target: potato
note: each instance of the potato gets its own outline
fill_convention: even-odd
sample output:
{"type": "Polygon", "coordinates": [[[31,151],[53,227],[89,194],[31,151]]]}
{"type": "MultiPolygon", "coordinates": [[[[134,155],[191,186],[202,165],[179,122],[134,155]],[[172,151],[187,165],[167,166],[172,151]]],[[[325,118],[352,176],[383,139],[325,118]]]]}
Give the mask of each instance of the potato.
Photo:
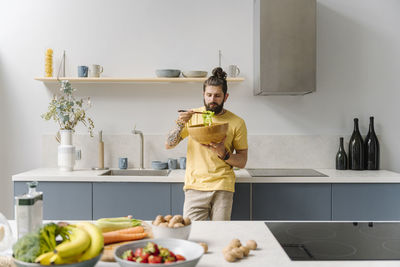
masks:
{"type": "Polygon", "coordinates": [[[153,225],[157,225],[156,226],[165,221],[162,215],[158,215],[154,221],[153,220],[153,225]]]}
{"type": "Polygon", "coordinates": [[[165,221],[169,222],[171,220],[172,216],[173,215],[167,215],[164,217],[165,221]]]}
{"type": "Polygon", "coordinates": [[[191,221],[189,217],[185,217],[183,220],[184,225],[190,225],[191,223],[191,221]]]}
{"type": "Polygon", "coordinates": [[[224,248],[222,252],[223,252],[224,255],[225,253],[231,251],[234,247],[230,245],[228,245],[228,246],[224,248]]]}
{"type": "Polygon", "coordinates": [[[233,253],[232,251],[226,251],[228,252],[224,253],[224,259],[229,262],[235,262],[237,259],[233,253]]]}
{"type": "Polygon", "coordinates": [[[168,227],[168,225],[169,227],[168,222],[162,222],[164,223],[160,223],[159,226],[162,227],[168,227]]]}
{"type": "Polygon", "coordinates": [[[177,222],[176,221],[171,219],[168,223],[168,227],[173,228],[176,223],[179,223],[177,222]]]}
{"type": "Polygon", "coordinates": [[[244,255],[243,251],[239,248],[235,247],[237,248],[234,248],[230,251],[233,253],[236,258],[241,259],[245,256],[244,255]]]}
{"type": "Polygon", "coordinates": [[[181,223],[176,223],[173,225],[173,229],[174,228],[184,227],[185,226],[181,223]]]}
{"type": "Polygon", "coordinates": [[[231,245],[233,247],[240,247],[241,245],[241,243],[239,239],[236,238],[232,240],[231,241],[229,245],[231,245]]]}
{"type": "Polygon", "coordinates": [[[252,250],[256,250],[257,246],[257,243],[253,240],[248,240],[246,244],[246,248],[247,247],[252,250]]]}
{"type": "Polygon", "coordinates": [[[175,220],[176,222],[183,223],[183,216],[181,215],[174,215],[171,220],[175,220]]]}
{"type": "Polygon", "coordinates": [[[207,253],[208,251],[208,247],[207,243],[201,242],[198,244],[201,245],[203,247],[204,251],[204,253],[207,253]]]}
{"type": "Polygon", "coordinates": [[[249,248],[245,246],[242,246],[238,248],[242,250],[245,257],[247,257],[249,253],[250,249],[249,248]]]}

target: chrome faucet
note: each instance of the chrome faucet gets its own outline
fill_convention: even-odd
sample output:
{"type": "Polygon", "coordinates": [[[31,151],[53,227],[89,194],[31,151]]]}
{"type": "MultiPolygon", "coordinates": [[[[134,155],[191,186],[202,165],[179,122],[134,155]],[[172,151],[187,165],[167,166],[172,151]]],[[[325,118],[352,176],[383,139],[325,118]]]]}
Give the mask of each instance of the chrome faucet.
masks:
{"type": "Polygon", "coordinates": [[[141,140],[140,141],[140,165],[139,169],[144,169],[144,143],[143,132],[141,131],[136,130],[136,126],[135,124],[134,130],[131,132],[134,134],[139,134],[141,140]]]}

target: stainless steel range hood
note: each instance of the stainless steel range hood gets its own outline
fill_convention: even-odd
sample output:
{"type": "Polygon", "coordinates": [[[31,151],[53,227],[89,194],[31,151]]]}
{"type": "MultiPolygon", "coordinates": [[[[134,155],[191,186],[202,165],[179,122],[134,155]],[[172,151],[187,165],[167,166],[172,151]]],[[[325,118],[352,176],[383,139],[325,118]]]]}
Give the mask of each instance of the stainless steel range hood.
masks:
{"type": "Polygon", "coordinates": [[[301,95],[314,92],[316,87],[316,0],[255,0],[254,5],[254,95],[301,95]]]}

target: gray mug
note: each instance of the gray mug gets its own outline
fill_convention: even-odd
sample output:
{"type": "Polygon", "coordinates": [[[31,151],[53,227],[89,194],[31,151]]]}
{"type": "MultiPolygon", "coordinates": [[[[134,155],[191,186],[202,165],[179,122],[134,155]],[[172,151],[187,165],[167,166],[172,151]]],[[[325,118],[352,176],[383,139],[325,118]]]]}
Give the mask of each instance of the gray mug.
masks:
{"type": "Polygon", "coordinates": [[[119,169],[127,169],[128,165],[128,158],[124,157],[120,157],[122,158],[119,158],[119,169]]]}
{"type": "Polygon", "coordinates": [[[186,169],[186,157],[180,157],[179,159],[179,163],[180,169],[186,169]]]}
{"type": "Polygon", "coordinates": [[[169,158],[168,161],[168,168],[171,169],[177,169],[177,159],[169,158]]]}
{"type": "Polygon", "coordinates": [[[86,66],[78,66],[78,77],[88,77],[88,67],[86,66]]]}

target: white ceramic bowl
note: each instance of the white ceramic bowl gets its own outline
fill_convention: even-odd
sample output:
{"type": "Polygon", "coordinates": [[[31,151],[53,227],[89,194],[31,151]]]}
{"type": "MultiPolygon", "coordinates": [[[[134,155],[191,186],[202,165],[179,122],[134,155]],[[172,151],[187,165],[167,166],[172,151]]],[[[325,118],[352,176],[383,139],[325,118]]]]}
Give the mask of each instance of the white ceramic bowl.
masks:
{"type": "Polygon", "coordinates": [[[152,231],[155,238],[170,238],[183,239],[187,240],[189,237],[191,229],[191,224],[190,224],[186,226],[176,228],[172,228],[163,226],[156,226],[152,224],[152,231]]]}
{"type": "Polygon", "coordinates": [[[171,267],[175,266],[184,267],[192,267],[196,266],[201,257],[204,253],[203,247],[198,244],[194,242],[189,241],[180,239],[148,239],[146,240],[141,240],[119,246],[114,252],[114,257],[118,263],[121,267],[154,266],[166,266],[171,267]],[[167,248],[174,253],[184,256],[187,260],[173,263],[165,264],[158,264],[138,263],[131,261],[125,260],[121,258],[123,252],[130,249],[134,251],[138,248],[144,248],[148,242],[153,242],[166,248],[167,248]]]}
{"type": "MultiPolygon", "coordinates": [[[[51,266],[70,267],[91,267],[95,266],[101,257],[102,255],[102,253],[99,254],[99,255],[94,258],[84,261],[76,263],[68,264],[63,264],[53,265],[51,266]]],[[[35,263],[29,263],[21,261],[14,259],[14,262],[17,267],[48,267],[48,265],[43,265],[35,263]]]]}

